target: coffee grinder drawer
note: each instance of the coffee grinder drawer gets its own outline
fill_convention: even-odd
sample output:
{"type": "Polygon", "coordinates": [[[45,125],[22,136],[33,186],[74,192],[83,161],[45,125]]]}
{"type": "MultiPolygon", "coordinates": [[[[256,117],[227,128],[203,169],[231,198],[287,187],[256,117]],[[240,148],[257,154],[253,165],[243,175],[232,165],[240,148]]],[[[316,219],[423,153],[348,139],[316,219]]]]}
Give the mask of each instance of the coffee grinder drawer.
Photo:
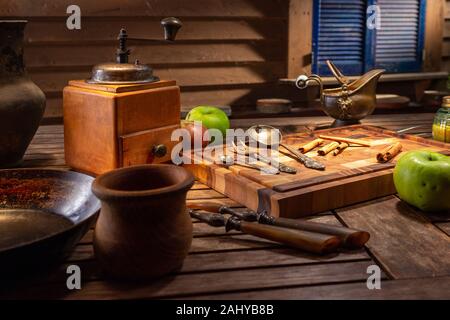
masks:
{"type": "Polygon", "coordinates": [[[179,125],[173,125],[154,129],[147,130],[120,136],[119,139],[120,166],[123,167],[134,165],[150,163],[159,163],[171,161],[171,151],[178,141],[171,141],[172,132],[180,127],[179,125]]]}

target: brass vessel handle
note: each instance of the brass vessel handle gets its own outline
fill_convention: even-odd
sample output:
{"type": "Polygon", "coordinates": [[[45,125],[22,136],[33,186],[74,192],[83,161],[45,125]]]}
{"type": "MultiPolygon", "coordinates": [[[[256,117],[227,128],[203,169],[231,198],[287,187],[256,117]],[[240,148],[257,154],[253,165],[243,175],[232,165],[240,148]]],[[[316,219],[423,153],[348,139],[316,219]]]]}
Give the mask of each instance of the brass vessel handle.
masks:
{"type": "Polygon", "coordinates": [[[347,84],[349,83],[349,79],[345,76],[342,73],[337,67],[331,60],[326,60],[326,62],[329,68],[338,81],[341,85],[347,84]]]}
{"type": "Polygon", "coordinates": [[[311,81],[315,82],[319,85],[320,93],[319,91],[321,105],[323,106],[324,102],[323,85],[322,79],[318,75],[314,74],[313,74],[309,76],[309,77],[305,75],[301,75],[296,79],[295,83],[296,87],[300,89],[304,89],[308,87],[308,86],[311,81]]]}

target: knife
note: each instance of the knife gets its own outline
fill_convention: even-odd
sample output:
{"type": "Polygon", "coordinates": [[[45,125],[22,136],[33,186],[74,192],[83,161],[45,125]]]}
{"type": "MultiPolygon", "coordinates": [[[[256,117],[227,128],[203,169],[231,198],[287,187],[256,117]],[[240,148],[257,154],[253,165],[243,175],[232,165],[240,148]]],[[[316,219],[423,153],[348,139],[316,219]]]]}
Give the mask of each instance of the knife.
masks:
{"type": "Polygon", "coordinates": [[[294,219],[275,217],[271,216],[265,211],[258,213],[251,211],[243,213],[237,211],[226,206],[214,204],[189,204],[188,207],[192,209],[198,209],[223,214],[230,214],[243,220],[252,221],[256,220],[261,224],[273,225],[279,227],[288,228],[337,236],[345,247],[355,249],[363,247],[365,243],[369,240],[370,236],[368,232],[340,226],[336,226],[328,224],[294,219]]]}
{"type": "Polygon", "coordinates": [[[191,209],[189,212],[191,217],[195,218],[212,226],[217,227],[225,226],[225,231],[237,230],[247,234],[270,240],[295,248],[314,253],[321,254],[331,252],[337,249],[340,244],[339,238],[335,236],[299,230],[284,228],[268,225],[264,225],[253,222],[244,221],[234,216],[227,218],[221,214],[217,213],[203,212],[197,212],[191,209]]]}

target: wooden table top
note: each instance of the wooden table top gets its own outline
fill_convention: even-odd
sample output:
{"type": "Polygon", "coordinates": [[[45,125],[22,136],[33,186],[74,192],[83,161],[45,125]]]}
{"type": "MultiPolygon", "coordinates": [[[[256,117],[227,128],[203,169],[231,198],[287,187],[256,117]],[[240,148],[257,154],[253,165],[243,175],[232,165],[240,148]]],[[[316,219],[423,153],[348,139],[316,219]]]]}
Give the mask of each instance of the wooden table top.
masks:
{"type": "MultiPolygon", "coordinates": [[[[307,254],[235,231],[227,233],[221,228],[214,228],[193,220],[194,236],[191,250],[180,272],[152,282],[131,283],[114,283],[103,277],[95,261],[92,243],[93,230],[89,231],[75,248],[71,256],[53,273],[24,286],[13,288],[2,296],[10,298],[104,299],[180,298],[193,299],[309,299],[335,298],[342,299],[375,299],[450,298],[450,215],[425,215],[406,206],[395,195],[320,214],[309,219],[311,220],[360,228],[371,232],[371,237],[365,249],[321,256],[307,254]],[[66,288],[67,265],[78,264],[82,273],[82,289],[70,291],[66,288]],[[382,271],[381,290],[368,290],[366,282],[368,277],[367,268],[371,265],[379,265],[382,271]]],[[[23,167],[52,167],[68,169],[64,164],[63,141],[63,129],[61,125],[41,126],[26,154],[23,167]]],[[[421,126],[408,132],[430,137],[433,114],[372,115],[362,123],[398,130],[413,126],[421,126]]],[[[306,125],[331,123],[329,118],[323,117],[297,118],[244,119],[232,121],[232,126],[244,128],[256,123],[265,123],[291,130],[306,125]]],[[[202,184],[196,183],[188,195],[188,202],[212,201],[236,207],[240,205],[202,184]]]]}

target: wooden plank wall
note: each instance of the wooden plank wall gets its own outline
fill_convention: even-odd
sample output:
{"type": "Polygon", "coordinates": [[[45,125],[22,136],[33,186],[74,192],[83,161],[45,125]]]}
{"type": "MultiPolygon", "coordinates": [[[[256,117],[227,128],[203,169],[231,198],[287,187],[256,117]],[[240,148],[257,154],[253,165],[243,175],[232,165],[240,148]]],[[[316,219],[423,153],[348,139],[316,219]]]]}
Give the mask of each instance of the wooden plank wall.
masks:
{"type": "Polygon", "coordinates": [[[130,37],[141,37],[162,38],[162,30],[158,21],[167,15],[179,17],[184,23],[177,42],[171,46],[139,43],[132,45],[132,59],[136,58],[153,66],[157,75],[165,79],[176,79],[182,87],[182,107],[190,107],[200,104],[233,105],[233,111],[240,111],[260,97],[283,96],[288,88],[273,86],[279,78],[286,75],[288,1],[284,0],[116,0],[101,1],[81,0],[76,1],[82,10],[81,30],[67,30],[66,25],[66,7],[75,2],[67,0],[0,0],[0,18],[23,18],[29,20],[26,32],[26,43],[25,53],[27,68],[32,78],[44,91],[48,99],[46,117],[60,117],[62,113],[61,104],[61,91],[69,79],[80,79],[89,77],[90,71],[94,64],[113,60],[117,45],[116,36],[121,27],[126,27],[130,37]]]}
{"type": "Polygon", "coordinates": [[[312,52],[312,39],[313,17],[313,0],[290,0],[288,23],[288,46],[287,69],[288,67],[287,76],[290,78],[295,78],[301,74],[311,74],[312,52]]]}
{"type": "Polygon", "coordinates": [[[450,72],[450,0],[446,0],[445,20],[444,27],[443,51],[442,64],[442,70],[445,70],[450,72]]]}
{"type": "MultiPolygon", "coordinates": [[[[254,106],[256,98],[285,97],[298,101],[306,100],[307,91],[299,91],[292,87],[275,85],[278,79],[288,76],[293,77],[310,69],[301,67],[310,64],[308,44],[311,36],[308,31],[311,17],[311,0],[112,0],[104,1],[76,0],[82,11],[82,30],[70,30],[66,28],[67,6],[75,2],[70,0],[0,0],[0,19],[27,19],[25,58],[29,73],[34,81],[46,92],[47,100],[46,117],[57,118],[62,116],[62,89],[70,79],[88,78],[93,64],[114,60],[117,33],[122,26],[126,27],[131,37],[162,38],[162,30],[158,23],[162,17],[172,15],[181,18],[184,23],[177,42],[171,46],[139,43],[132,45],[132,59],[136,58],[153,66],[157,75],[166,79],[176,79],[182,87],[182,104],[185,109],[200,104],[231,105],[236,116],[241,115],[254,106]],[[305,31],[299,39],[288,36],[288,26],[305,31]],[[296,43],[288,53],[288,43],[296,43]]],[[[441,70],[450,70],[450,0],[445,0],[446,6],[442,65],[441,70]]]]}

